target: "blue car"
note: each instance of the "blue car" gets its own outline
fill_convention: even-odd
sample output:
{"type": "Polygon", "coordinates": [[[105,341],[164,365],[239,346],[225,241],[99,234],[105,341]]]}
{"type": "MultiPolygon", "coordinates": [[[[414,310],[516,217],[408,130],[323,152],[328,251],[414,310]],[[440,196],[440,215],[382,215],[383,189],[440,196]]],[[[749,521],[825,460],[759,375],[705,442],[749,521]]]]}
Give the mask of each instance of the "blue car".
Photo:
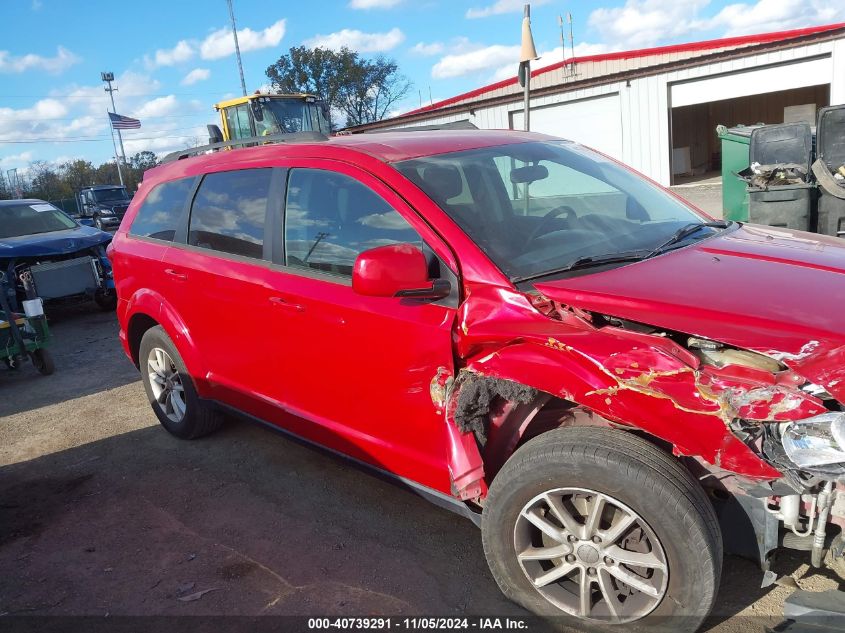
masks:
{"type": "Polygon", "coordinates": [[[0,277],[5,283],[0,284],[0,288],[8,294],[12,308],[18,310],[25,297],[22,279],[27,275],[31,275],[36,292],[45,302],[92,300],[103,310],[113,310],[117,305],[111,266],[105,250],[112,238],[111,234],[92,227],[81,225],[50,203],[36,199],[0,200],[0,277]]]}

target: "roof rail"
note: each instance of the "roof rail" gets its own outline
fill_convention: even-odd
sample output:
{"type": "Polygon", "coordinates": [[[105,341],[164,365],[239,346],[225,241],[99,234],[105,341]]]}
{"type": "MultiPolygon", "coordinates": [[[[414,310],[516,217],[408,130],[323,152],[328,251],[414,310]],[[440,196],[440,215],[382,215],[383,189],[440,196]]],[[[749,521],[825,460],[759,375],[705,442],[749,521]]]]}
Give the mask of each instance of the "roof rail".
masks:
{"type": "Polygon", "coordinates": [[[327,141],[328,137],[318,132],[298,132],[294,133],[281,133],[272,135],[252,137],[229,141],[219,142],[173,152],[162,158],[161,163],[166,163],[226,148],[233,148],[280,143],[299,143],[327,141]]]}

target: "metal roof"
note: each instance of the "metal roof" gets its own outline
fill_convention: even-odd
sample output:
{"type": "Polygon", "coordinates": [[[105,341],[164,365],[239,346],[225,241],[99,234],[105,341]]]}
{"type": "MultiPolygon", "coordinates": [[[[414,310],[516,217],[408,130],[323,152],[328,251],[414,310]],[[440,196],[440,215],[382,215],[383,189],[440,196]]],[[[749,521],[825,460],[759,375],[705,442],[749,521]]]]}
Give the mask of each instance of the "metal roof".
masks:
{"type": "MultiPolygon", "coordinates": [[[[601,83],[605,77],[609,83],[627,74],[659,69],[666,69],[718,54],[737,56],[749,55],[773,45],[798,44],[821,35],[835,35],[837,31],[845,34],[845,22],[800,29],[695,42],[651,48],[571,58],[532,71],[532,92],[560,92],[580,87],[586,84],[601,83]]],[[[424,119],[429,115],[446,109],[455,110],[493,100],[515,100],[521,96],[522,90],[515,76],[411,111],[390,119],[349,129],[355,131],[424,119]]]]}

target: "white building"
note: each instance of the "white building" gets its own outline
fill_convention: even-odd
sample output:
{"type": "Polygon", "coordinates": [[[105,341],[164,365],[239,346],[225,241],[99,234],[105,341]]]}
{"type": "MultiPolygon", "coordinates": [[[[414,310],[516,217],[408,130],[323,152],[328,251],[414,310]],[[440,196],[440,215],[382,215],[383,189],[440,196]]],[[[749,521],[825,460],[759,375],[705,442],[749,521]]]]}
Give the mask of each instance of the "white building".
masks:
{"type": "MultiPolygon", "coordinates": [[[[530,129],[578,141],[619,159],[662,184],[671,185],[681,174],[700,174],[720,169],[720,144],[715,131],[716,126],[806,120],[821,106],[845,103],[845,23],[803,29],[576,58],[533,71],[530,129]]],[[[515,77],[376,123],[360,126],[352,131],[469,123],[481,128],[523,129],[522,90],[515,77]]]]}

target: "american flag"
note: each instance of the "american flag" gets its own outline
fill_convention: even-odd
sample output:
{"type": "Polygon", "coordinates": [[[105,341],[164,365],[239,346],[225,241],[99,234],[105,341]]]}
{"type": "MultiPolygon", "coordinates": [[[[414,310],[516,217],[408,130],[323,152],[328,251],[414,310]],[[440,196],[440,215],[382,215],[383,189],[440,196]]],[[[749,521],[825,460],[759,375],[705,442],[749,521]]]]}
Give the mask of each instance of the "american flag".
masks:
{"type": "Polygon", "coordinates": [[[109,112],[109,116],[112,127],[117,130],[130,129],[139,129],[141,126],[141,122],[137,119],[109,112]]]}

